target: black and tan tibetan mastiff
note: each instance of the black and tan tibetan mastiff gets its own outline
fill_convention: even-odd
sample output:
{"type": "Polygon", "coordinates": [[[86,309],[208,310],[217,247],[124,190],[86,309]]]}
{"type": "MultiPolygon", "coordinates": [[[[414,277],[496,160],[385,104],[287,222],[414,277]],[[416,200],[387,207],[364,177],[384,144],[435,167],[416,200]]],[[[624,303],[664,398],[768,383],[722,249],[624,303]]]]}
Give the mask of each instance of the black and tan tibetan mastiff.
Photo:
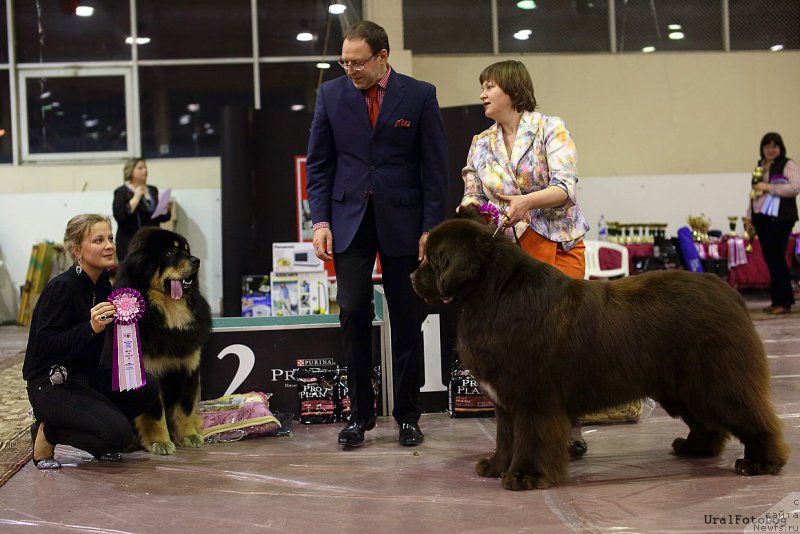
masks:
{"type": "Polygon", "coordinates": [[[211,329],[211,313],[208,303],[199,292],[198,281],[199,259],[191,255],[188,241],[177,233],[152,227],[139,229],[132,241],[128,254],[121,263],[114,283],[115,287],[131,287],[139,291],[145,300],[146,310],[139,323],[145,370],[158,378],[161,391],[160,398],[150,410],[135,420],[135,426],[141,445],[153,453],[163,455],[175,453],[175,445],[187,447],[200,447],[204,443],[200,433],[201,419],[197,412],[200,395],[200,353],[211,329]]]}
{"type": "MultiPolygon", "coordinates": [[[[432,231],[427,242],[427,263],[412,274],[414,290],[429,303],[451,302],[459,307],[458,350],[466,366],[496,403],[497,426],[496,451],[476,464],[478,475],[500,478],[505,489],[517,490],[553,487],[566,479],[568,466],[567,448],[571,418],[645,397],[655,398],[672,417],[680,417],[689,427],[688,437],[674,439],[671,447],[678,456],[710,457],[719,455],[731,434],[744,443],[744,458],[736,460],[735,471],[741,475],[777,474],[788,460],[788,449],[770,399],[770,376],[765,351],[739,294],[716,275],[673,270],[652,272],[610,282],[574,280],[550,266],[533,259],[504,236],[494,237],[492,227],[462,218],[444,222],[432,231]]],[[[475,208],[461,211],[477,215],[475,208]]]]}

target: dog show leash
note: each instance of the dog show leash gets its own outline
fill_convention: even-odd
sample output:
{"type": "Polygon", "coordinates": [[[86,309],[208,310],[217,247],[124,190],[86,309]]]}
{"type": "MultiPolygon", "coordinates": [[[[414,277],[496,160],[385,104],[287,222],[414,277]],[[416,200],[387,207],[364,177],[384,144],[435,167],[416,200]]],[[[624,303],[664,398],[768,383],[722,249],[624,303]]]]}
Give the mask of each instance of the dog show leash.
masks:
{"type": "MultiPolygon", "coordinates": [[[[494,238],[505,227],[505,223],[503,221],[503,217],[508,218],[506,212],[507,206],[502,206],[498,211],[498,208],[492,204],[487,202],[479,207],[479,211],[484,217],[487,223],[497,225],[492,236],[494,238]]],[[[513,234],[515,243],[521,247],[515,226],[513,224],[511,227],[513,234]]]]}

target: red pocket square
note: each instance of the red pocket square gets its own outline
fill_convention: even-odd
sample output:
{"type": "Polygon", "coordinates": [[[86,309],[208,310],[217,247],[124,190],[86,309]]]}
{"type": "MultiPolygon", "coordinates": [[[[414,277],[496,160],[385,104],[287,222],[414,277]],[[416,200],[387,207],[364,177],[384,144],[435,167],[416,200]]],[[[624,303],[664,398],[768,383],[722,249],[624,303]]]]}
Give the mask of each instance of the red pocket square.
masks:
{"type": "Polygon", "coordinates": [[[409,120],[402,119],[398,119],[395,123],[394,127],[396,128],[400,127],[405,128],[410,128],[411,126],[411,121],[409,120]]]}

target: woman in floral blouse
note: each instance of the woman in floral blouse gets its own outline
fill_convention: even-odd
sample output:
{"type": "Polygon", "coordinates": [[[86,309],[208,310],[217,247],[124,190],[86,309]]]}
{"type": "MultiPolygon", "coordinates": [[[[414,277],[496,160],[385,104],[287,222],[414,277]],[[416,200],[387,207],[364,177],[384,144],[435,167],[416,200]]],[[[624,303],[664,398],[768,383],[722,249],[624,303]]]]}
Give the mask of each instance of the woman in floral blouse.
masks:
{"type": "MultiPolygon", "coordinates": [[[[535,258],[554,266],[570,277],[583,279],[585,268],[583,237],[589,228],[576,201],[577,170],[575,146],[563,121],[558,117],[543,115],[533,110],[537,107],[531,76],[522,62],[510,60],[492,64],[484,69],[479,78],[482,89],[480,96],[487,117],[495,121],[494,125],[474,137],[462,175],[465,185],[462,205],[491,203],[500,210],[507,233],[517,238],[522,249],[535,258]]],[[[573,456],[582,456],[588,447],[580,434],[580,421],[576,418],[572,423],[573,428],[569,450],[573,456]]]]}

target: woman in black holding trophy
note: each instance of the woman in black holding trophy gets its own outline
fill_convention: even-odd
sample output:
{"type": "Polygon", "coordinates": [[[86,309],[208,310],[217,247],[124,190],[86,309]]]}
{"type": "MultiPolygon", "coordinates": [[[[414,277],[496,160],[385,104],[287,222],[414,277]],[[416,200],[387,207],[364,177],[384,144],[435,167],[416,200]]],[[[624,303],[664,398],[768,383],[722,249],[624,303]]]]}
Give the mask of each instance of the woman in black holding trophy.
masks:
{"type": "Polygon", "coordinates": [[[796,198],[800,190],[800,171],[795,161],[787,158],[784,142],[778,133],[770,132],[763,136],[760,145],[760,158],[753,174],[753,181],[747,213],[748,217],[745,221],[745,229],[751,236],[757,235],[760,241],[762,253],[769,270],[771,283],[771,305],[763,311],[774,315],[789,314],[794,301],[789,268],[786,261],[786,251],[791,231],[798,218],[796,198]]]}
{"type": "Polygon", "coordinates": [[[109,218],[99,215],[86,214],[73,217],[68,223],[64,238],[64,247],[76,261],[70,268],[50,281],[41,294],[33,312],[22,376],[27,382],[27,392],[36,420],[31,428],[33,447],[33,463],[40,469],[55,469],[62,466],[54,457],[55,444],[66,444],[86,451],[98,458],[114,461],[123,459],[118,453],[130,446],[134,433],[130,421],[152,406],[159,392],[156,379],[146,374],[146,385],[127,391],[114,391],[112,387],[112,370],[100,365],[102,350],[111,350],[112,329],[116,310],[108,300],[111,292],[108,269],[114,265],[115,246],[109,218]]]}

